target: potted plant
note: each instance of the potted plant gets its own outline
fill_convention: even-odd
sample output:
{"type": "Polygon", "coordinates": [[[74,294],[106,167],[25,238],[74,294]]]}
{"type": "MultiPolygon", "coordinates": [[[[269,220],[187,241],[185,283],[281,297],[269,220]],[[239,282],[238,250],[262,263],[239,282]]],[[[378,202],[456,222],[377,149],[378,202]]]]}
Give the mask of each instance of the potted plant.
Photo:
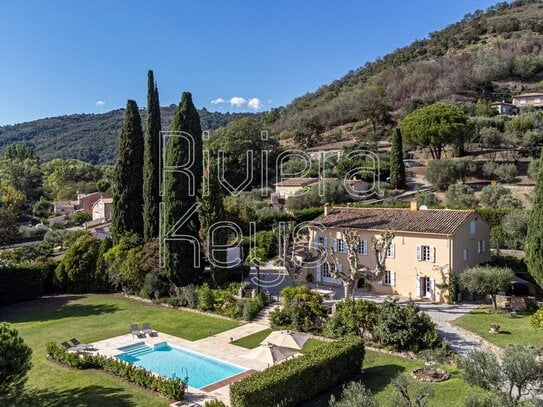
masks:
{"type": "Polygon", "coordinates": [[[493,333],[495,333],[496,334],[500,332],[500,325],[496,324],[491,324],[490,327],[490,331],[488,332],[493,333]]]}

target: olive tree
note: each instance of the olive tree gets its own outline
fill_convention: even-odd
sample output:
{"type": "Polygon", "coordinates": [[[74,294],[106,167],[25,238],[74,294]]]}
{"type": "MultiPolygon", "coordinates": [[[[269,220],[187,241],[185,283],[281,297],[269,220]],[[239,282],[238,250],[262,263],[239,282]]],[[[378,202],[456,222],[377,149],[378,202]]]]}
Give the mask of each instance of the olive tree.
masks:
{"type": "Polygon", "coordinates": [[[372,250],[374,254],[376,262],[376,267],[372,269],[360,262],[359,253],[359,248],[362,243],[360,236],[357,232],[342,231],[342,239],[345,246],[348,259],[348,267],[344,269],[338,260],[334,249],[326,248],[327,260],[331,275],[342,280],[345,292],[345,298],[349,298],[353,299],[358,281],[362,278],[375,281],[380,280],[384,275],[386,271],[385,261],[386,261],[388,250],[394,237],[393,233],[387,231],[379,238],[372,240],[372,250]]]}
{"type": "Polygon", "coordinates": [[[460,281],[466,289],[473,293],[491,296],[493,309],[497,310],[497,304],[496,297],[499,292],[504,291],[508,289],[514,276],[514,274],[512,270],[508,268],[503,268],[491,266],[477,266],[466,269],[460,276],[460,281]]]}

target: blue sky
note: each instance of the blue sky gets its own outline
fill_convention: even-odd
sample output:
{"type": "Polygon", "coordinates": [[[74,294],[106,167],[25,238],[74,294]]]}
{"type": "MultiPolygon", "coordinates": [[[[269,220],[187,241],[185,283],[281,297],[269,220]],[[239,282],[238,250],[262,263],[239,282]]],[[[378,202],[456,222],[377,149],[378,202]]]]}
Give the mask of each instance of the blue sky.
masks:
{"type": "Polygon", "coordinates": [[[71,113],[100,113],[124,106],[128,98],[135,99],[144,108],[146,97],[146,71],[152,67],[158,82],[162,105],[177,103],[183,90],[190,90],[197,106],[220,111],[264,110],[289,103],[293,99],[341,77],[349,71],[441,28],[478,8],[485,9],[496,2],[484,0],[278,1],[66,1],[0,1],[0,125],[71,113]]]}

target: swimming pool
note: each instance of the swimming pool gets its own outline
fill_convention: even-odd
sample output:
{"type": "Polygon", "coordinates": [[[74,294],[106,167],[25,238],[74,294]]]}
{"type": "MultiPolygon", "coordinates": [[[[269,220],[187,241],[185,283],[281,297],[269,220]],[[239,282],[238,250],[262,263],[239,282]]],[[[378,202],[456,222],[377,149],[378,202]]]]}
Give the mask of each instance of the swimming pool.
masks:
{"type": "Polygon", "coordinates": [[[171,378],[175,377],[183,379],[187,374],[189,378],[188,382],[189,386],[200,389],[211,384],[248,370],[247,369],[179,347],[173,346],[165,342],[154,345],[148,345],[143,342],[118,349],[124,352],[116,356],[116,358],[151,371],[162,376],[171,378]]]}

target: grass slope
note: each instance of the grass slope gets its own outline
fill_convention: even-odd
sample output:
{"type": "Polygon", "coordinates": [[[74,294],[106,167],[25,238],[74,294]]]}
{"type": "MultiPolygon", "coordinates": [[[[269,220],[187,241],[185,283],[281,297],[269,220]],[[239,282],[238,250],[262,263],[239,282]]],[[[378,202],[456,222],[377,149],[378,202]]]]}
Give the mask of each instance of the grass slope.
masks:
{"type": "Polygon", "coordinates": [[[28,302],[0,308],[0,321],[8,321],[17,329],[24,340],[33,349],[33,367],[29,373],[27,388],[27,397],[17,405],[24,406],[37,405],[41,407],[80,406],[110,406],[114,407],[133,406],[167,406],[167,400],[105,373],[93,370],[77,371],[60,366],[46,359],[45,344],[50,341],[62,342],[76,336],[83,344],[127,333],[131,323],[150,322],[154,329],[190,340],[195,340],[206,337],[209,331],[213,334],[239,326],[237,322],[207,316],[196,313],[181,311],[145,304],[116,295],[69,295],[28,302]]]}
{"type": "Polygon", "coordinates": [[[498,346],[503,347],[509,344],[535,345],[539,347],[543,347],[543,332],[536,330],[530,326],[529,321],[530,313],[517,313],[517,316],[513,318],[508,314],[497,313],[488,308],[483,308],[472,312],[457,319],[453,322],[458,326],[473,332],[481,336],[490,342],[498,346]],[[501,334],[493,334],[489,333],[490,324],[495,324],[500,325],[501,334]]]}

